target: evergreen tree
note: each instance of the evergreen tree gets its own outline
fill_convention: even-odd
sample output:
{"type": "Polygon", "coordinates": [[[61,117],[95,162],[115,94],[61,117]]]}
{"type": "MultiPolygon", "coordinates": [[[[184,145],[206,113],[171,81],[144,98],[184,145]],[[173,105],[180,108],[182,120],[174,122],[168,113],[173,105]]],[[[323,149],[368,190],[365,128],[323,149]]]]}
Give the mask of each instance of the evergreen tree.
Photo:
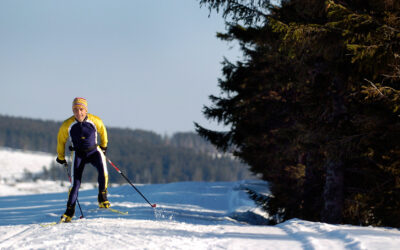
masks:
{"type": "Polygon", "coordinates": [[[220,87],[224,94],[219,97],[211,96],[214,105],[204,109],[205,116],[231,126],[230,131],[222,132],[212,131],[197,125],[197,131],[221,149],[234,148],[234,154],[250,165],[251,170],[270,183],[272,196],[263,198],[251,193],[260,205],[264,206],[276,223],[294,217],[327,222],[400,226],[400,182],[399,111],[400,99],[399,56],[400,34],[399,3],[392,1],[342,1],[302,0],[282,1],[281,6],[274,6],[268,1],[225,1],[201,0],[201,4],[208,5],[210,9],[223,9],[225,17],[231,17],[227,33],[218,35],[221,39],[238,41],[244,54],[243,62],[232,63],[225,61],[223,65],[224,79],[220,80],[220,87]]]}

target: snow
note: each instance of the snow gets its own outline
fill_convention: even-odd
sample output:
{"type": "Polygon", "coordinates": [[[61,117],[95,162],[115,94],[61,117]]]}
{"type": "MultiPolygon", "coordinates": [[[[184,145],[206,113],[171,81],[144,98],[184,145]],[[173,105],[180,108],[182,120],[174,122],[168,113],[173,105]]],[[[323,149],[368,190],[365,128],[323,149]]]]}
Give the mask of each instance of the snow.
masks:
{"type": "MultiPolygon", "coordinates": [[[[56,182],[56,185],[53,181],[41,180],[37,180],[33,183],[25,180],[25,175],[28,174],[36,175],[40,173],[45,169],[50,169],[52,163],[55,162],[56,156],[48,153],[27,151],[8,148],[0,148],[0,196],[6,196],[10,194],[16,195],[31,194],[54,192],[64,192],[67,186],[69,188],[69,183],[66,175],[66,180],[56,182]]],[[[96,185],[92,183],[84,183],[81,188],[83,190],[92,188],[96,185]]]]}
{"type": "MultiPolygon", "coordinates": [[[[113,208],[129,213],[124,215],[97,208],[97,190],[93,188],[80,191],[79,199],[84,215],[84,219],[78,219],[81,214],[77,206],[75,218],[72,223],[44,227],[40,224],[57,221],[65,209],[68,185],[61,186],[59,182],[43,181],[24,183],[25,189],[12,188],[3,191],[0,201],[0,249],[400,249],[400,230],[393,228],[384,228],[343,225],[336,225],[293,219],[274,226],[265,226],[266,214],[255,206],[243,189],[250,187],[264,193],[268,192],[265,183],[253,180],[245,181],[234,182],[183,182],[164,184],[135,185],[150,201],[158,206],[153,208],[129,185],[125,185],[109,188],[109,198],[113,208]],[[51,186],[58,186],[59,190],[45,193],[51,186]]],[[[23,170],[23,159],[32,163],[31,159],[38,156],[31,152],[20,156],[13,169],[17,174],[23,170]]],[[[0,150],[0,169],[5,169],[6,163],[1,160],[4,150],[0,150]]],[[[3,184],[0,188],[4,190],[7,185],[3,184]]],[[[37,165],[43,166],[44,162],[38,162],[37,165]]]]}
{"type": "Polygon", "coordinates": [[[49,169],[51,164],[55,159],[55,156],[48,153],[36,152],[26,151],[7,148],[0,148],[0,161],[1,165],[0,179],[15,179],[22,178],[25,172],[29,172],[34,174],[41,172],[45,168],[49,169]]]}

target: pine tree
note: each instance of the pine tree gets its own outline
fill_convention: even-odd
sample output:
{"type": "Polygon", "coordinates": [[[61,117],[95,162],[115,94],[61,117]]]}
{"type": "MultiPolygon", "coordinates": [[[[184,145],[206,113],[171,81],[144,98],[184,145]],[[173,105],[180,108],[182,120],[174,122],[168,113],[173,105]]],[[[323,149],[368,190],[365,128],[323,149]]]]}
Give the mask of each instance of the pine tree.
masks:
{"type": "Polygon", "coordinates": [[[253,172],[262,175],[262,179],[270,182],[272,196],[258,200],[276,222],[296,217],[333,223],[347,223],[400,226],[400,192],[399,107],[400,103],[399,80],[399,46],[400,34],[399,3],[392,1],[283,1],[281,6],[272,6],[269,1],[205,1],[199,1],[211,8],[224,8],[224,15],[233,17],[227,33],[219,35],[222,39],[239,41],[245,59],[235,64],[225,61],[223,69],[224,79],[220,81],[220,88],[225,94],[219,97],[211,96],[214,105],[204,109],[205,116],[231,126],[228,132],[211,131],[197,125],[197,131],[220,148],[226,150],[233,148],[234,154],[250,165],[253,172]]]}

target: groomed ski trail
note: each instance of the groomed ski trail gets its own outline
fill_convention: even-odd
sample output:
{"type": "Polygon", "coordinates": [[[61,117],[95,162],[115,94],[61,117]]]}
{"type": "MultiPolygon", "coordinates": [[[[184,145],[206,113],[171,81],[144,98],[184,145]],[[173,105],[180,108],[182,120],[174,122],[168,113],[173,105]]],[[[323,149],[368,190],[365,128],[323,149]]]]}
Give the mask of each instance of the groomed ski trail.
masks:
{"type": "Polygon", "coordinates": [[[0,197],[0,249],[149,249],[308,249],[312,250],[327,249],[397,249],[400,244],[400,230],[391,228],[360,227],[345,225],[335,225],[311,222],[294,219],[275,226],[255,225],[265,223],[265,214],[260,213],[243,189],[249,187],[258,189],[265,186],[256,181],[243,181],[239,182],[217,182],[213,183],[197,182],[187,182],[151,185],[140,185],[140,190],[147,195],[159,205],[154,210],[128,186],[112,187],[109,191],[109,199],[114,209],[130,212],[126,216],[97,208],[97,189],[80,191],[80,202],[86,218],[80,219],[74,218],[73,222],[43,228],[39,224],[58,221],[64,211],[67,197],[66,193],[59,193],[0,197]]]}

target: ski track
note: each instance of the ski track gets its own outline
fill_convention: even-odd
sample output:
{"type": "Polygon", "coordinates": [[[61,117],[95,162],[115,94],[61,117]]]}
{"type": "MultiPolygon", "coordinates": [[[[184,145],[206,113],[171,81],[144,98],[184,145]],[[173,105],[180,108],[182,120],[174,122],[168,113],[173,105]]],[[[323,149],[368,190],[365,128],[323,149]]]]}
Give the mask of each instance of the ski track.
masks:
{"type": "Polygon", "coordinates": [[[78,206],[72,223],[43,227],[39,224],[58,221],[65,208],[67,200],[68,187],[57,182],[38,181],[34,183],[22,183],[13,178],[22,174],[29,167],[26,162],[32,163],[34,159],[39,159],[35,171],[40,171],[50,157],[23,152],[11,153],[0,149],[0,167],[4,172],[0,184],[0,249],[152,249],[252,249],[294,249],[316,250],[335,249],[371,249],[400,250],[400,230],[392,228],[360,227],[348,225],[334,225],[293,219],[274,226],[265,226],[268,216],[249,199],[244,189],[249,188],[268,195],[267,183],[259,181],[217,182],[210,183],[202,182],[186,182],[146,185],[136,185],[149,200],[157,204],[156,208],[152,208],[128,185],[109,187],[109,198],[113,208],[129,214],[124,215],[97,208],[97,191],[93,184],[89,184],[90,189],[80,189],[79,199],[85,218],[77,219],[81,214],[78,206]],[[2,163],[2,154],[7,156],[7,161],[2,163]]]}
{"type": "Polygon", "coordinates": [[[302,220],[294,219],[278,225],[277,227],[281,228],[290,236],[302,243],[302,249],[310,250],[335,249],[383,249],[400,250],[400,231],[397,229],[391,229],[367,227],[360,227],[349,225],[333,225],[324,223],[304,221],[302,220]]]}
{"type": "Polygon", "coordinates": [[[196,249],[310,249],[400,249],[400,230],[392,229],[327,224],[311,222],[295,219],[273,226],[260,226],[247,224],[243,221],[237,221],[229,217],[232,212],[253,210],[255,207],[245,207],[248,203],[238,187],[247,183],[176,183],[160,185],[141,185],[140,188],[144,194],[151,194],[151,200],[157,201],[157,208],[153,209],[132,192],[126,192],[127,186],[110,188],[110,199],[114,208],[129,214],[123,215],[96,208],[97,204],[96,197],[97,190],[87,190],[80,192],[81,205],[85,215],[85,219],[76,219],[81,215],[77,208],[75,220],[71,223],[43,227],[38,224],[58,220],[64,209],[66,198],[66,193],[0,197],[0,249],[196,249]],[[190,197],[177,195],[183,188],[186,195],[191,193],[190,197]],[[9,214],[13,209],[18,210],[17,214],[9,214]],[[201,186],[205,194],[197,192],[201,186]],[[47,211],[44,215],[43,208],[47,211]]]}
{"type": "Polygon", "coordinates": [[[281,228],[289,235],[300,242],[302,242],[303,249],[311,250],[316,249],[344,249],[349,248],[344,240],[343,241],[344,237],[336,237],[332,231],[318,223],[320,226],[312,226],[308,225],[305,221],[292,220],[290,224],[288,223],[284,223],[278,226],[281,228]]]}
{"type": "Polygon", "coordinates": [[[4,240],[3,237],[0,246],[1,249],[30,249],[43,248],[44,245],[46,249],[76,249],[78,245],[80,249],[192,249],[301,249],[301,244],[292,239],[281,229],[272,227],[260,227],[255,230],[253,226],[235,225],[221,225],[217,226],[203,225],[195,225],[184,223],[171,222],[165,221],[161,222],[144,220],[131,221],[122,219],[104,219],[103,218],[90,220],[84,219],[68,224],[62,224],[44,228],[37,225],[32,225],[26,226],[16,234],[10,235],[4,240]],[[282,242],[285,242],[285,247],[282,247],[282,242]]]}
{"type": "Polygon", "coordinates": [[[34,226],[22,226],[16,233],[15,230],[6,231],[5,234],[5,238],[1,237],[0,240],[0,249],[7,249],[11,247],[15,247],[14,244],[16,242],[20,242],[31,238],[30,236],[32,231],[34,230],[34,226]]]}

